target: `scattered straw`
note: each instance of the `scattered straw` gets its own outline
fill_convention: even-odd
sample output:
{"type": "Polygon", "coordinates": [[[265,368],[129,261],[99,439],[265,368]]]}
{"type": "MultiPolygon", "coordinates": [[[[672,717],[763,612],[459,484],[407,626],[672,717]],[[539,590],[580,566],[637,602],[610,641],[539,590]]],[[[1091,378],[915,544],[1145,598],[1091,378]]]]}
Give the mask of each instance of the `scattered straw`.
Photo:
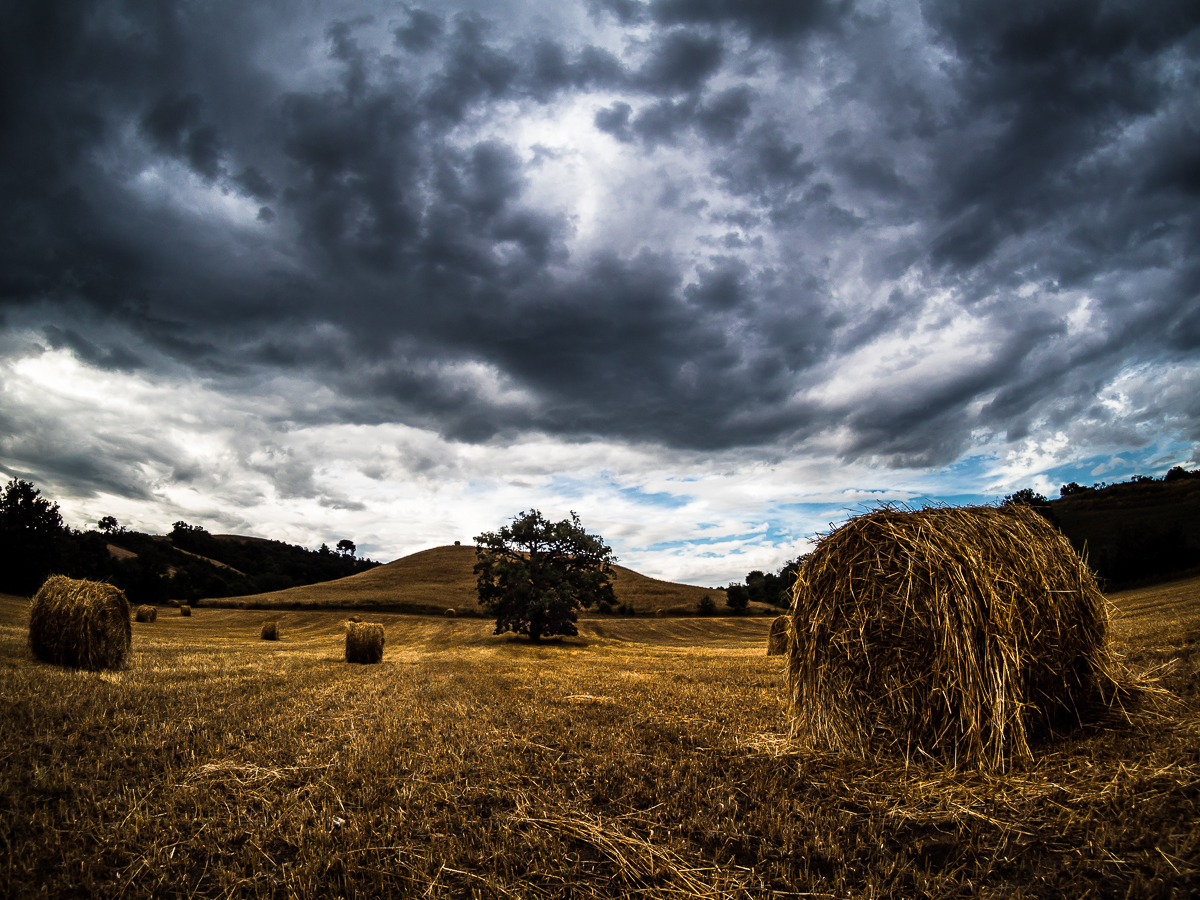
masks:
{"type": "Polygon", "coordinates": [[[347,662],[360,663],[379,663],[382,659],[385,640],[384,625],[376,623],[348,622],[346,630],[345,657],[347,662]]]}
{"type": "Polygon", "coordinates": [[[131,646],[130,606],[123,592],[109,584],[51,575],[32,599],[30,610],[29,642],[34,655],[41,660],[61,665],[93,670],[120,668],[131,646]]]}

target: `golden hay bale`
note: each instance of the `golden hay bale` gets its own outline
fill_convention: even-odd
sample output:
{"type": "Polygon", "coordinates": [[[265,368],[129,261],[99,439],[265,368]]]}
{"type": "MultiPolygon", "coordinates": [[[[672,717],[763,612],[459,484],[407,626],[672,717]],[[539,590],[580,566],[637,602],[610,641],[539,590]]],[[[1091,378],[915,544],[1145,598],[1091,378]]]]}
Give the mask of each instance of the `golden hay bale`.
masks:
{"type": "Polygon", "coordinates": [[[263,623],[261,630],[261,640],[275,641],[279,640],[279,629],[277,621],[267,621],[263,623]]]}
{"type": "Polygon", "coordinates": [[[156,621],[157,615],[157,609],[148,605],[139,605],[135,612],[135,618],[138,623],[152,623],[156,621]]]}
{"type": "Polygon", "coordinates": [[[377,663],[382,660],[385,638],[384,626],[378,623],[348,622],[346,630],[345,657],[347,662],[362,663],[377,663]]]}
{"type": "Polygon", "coordinates": [[[444,617],[456,617],[456,613],[455,609],[451,608],[447,608],[444,613],[444,617]]]}
{"type": "Polygon", "coordinates": [[[1107,646],[1108,606],[1087,566],[1063,536],[1034,511],[1025,506],[904,509],[887,506],[854,518],[822,538],[801,569],[793,589],[792,634],[788,649],[788,680],[792,736],[800,746],[861,754],[886,747],[906,754],[923,751],[953,767],[1003,768],[1009,760],[1031,760],[1030,738],[1111,710],[1115,699],[1133,688],[1120,680],[1107,646]]]}
{"type": "Polygon", "coordinates": [[[666,611],[662,608],[658,608],[655,613],[655,617],[662,618],[666,617],[666,611]]]}
{"type": "Polygon", "coordinates": [[[181,616],[190,617],[192,614],[192,608],[188,605],[185,604],[180,606],[180,612],[181,616]]]}
{"type": "Polygon", "coordinates": [[[768,635],[767,656],[781,655],[785,654],[788,648],[790,617],[785,614],[776,617],[771,624],[768,635]]]}
{"type": "Polygon", "coordinates": [[[41,660],[61,665],[94,670],[119,668],[125,660],[131,646],[130,604],[121,590],[109,584],[51,575],[32,599],[30,610],[29,641],[32,652],[41,660]]]}

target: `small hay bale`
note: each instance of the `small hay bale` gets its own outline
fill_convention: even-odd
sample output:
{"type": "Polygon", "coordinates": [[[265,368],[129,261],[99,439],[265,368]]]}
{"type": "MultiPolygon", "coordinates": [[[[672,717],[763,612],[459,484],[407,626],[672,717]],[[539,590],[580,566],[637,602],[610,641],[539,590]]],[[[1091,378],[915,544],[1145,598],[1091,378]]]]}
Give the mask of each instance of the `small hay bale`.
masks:
{"type": "Polygon", "coordinates": [[[456,610],[453,608],[447,608],[444,613],[444,617],[456,617],[456,610]]]}
{"type": "Polygon", "coordinates": [[[275,641],[279,641],[279,627],[277,621],[267,621],[263,623],[261,630],[261,640],[275,641]]]}
{"type": "Polygon", "coordinates": [[[385,640],[384,625],[377,623],[349,622],[346,631],[345,656],[347,662],[358,663],[379,663],[382,659],[385,640]]]}
{"type": "Polygon", "coordinates": [[[783,655],[787,652],[789,637],[789,627],[791,620],[789,616],[785,614],[776,617],[771,624],[768,635],[767,656],[783,655]]]}
{"type": "Polygon", "coordinates": [[[656,618],[666,618],[666,611],[662,608],[658,608],[655,613],[656,618]]]}
{"type": "Polygon", "coordinates": [[[124,662],[131,646],[130,604],[121,590],[106,583],[50,576],[31,600],[29,639],[31,650],[38,659],[55,664],[91,670],[118,669],[124,662]]]}
{"type": "Polygon", "coordinates": [[[888,506],[853,518],[821,539],[800,570],[793,591],[787,673],[792,737],[801,747],[864,755],[881,749],[909,756],[924,752],[953,768],[1002,769],[1012,760],[1031,760],[1030,738],[1115,712],[1114,701],[1131,697],[1132,682],[1122,682],[1107,645],[1108,609],[1092,574],[1067,540],[1040,515],[1026,506],[904,509],[888,506]]]}
{"type": "Polygon", "coordinates": [[[181,616],[190,617],[192,614],[192,609],[190,605],[185,604],[180,606],[180,612],[181,616]]]}
{"type": "Polygon", "coordinates": [[[135,614],[135,618],[138,623],[148,623],[153,621],[152,617],[153,611],[152,607],[145,605],[139,605],[136,609],[135,614]]]}
{"type": "Polygon", "coordinates": [[[351,615],[348,620],[350,622],[357,623],[362,621],[361,617],[357,615],[351,615]]]}

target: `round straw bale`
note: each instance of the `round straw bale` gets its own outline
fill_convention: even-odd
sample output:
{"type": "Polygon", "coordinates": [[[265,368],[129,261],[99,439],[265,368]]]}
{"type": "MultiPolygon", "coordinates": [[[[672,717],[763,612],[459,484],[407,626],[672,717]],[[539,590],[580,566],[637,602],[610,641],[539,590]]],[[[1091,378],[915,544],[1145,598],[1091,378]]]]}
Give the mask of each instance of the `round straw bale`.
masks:
{"type": "Polygon", "coordinates": [[[662,608],[658,608],[655,613],[655,617],[662,618],[666,617],[666,611],[662,608]]]}
{"type": "Polygon", "coordinates": [[[30,609],[29,642],[33,654],[41,660],[61,665],[93,670],[120,668],[131,646],[130,604],[121,590],[106,583],[51,576],[33,597],[30,609]]]}
{"type": "Polygon", "coordinates": [[[267,621],[263,623],[261,630],[261,640],[275,641],[279,640],[279,627],[277,621],[267,621]]]}
{"type": "Polygon", "coordinates": [[[444,617],[456,617],[456,612],[454,608],[447,608],[444,613],[444,617]]]}
{"type": "Polygon", "coordinates": [[[785,614],[776,617],[771,624],[768,635],[767,656],[782,655],[787,652],[789,633],[790,617],[785,614]]]}
{"type": "Polygon", "coordinates": [[[146,605],[139,605],[135,611],[135,620],[139,623],[149,623],[151,620],[151,608],[146,605]]]}
{"type": "Polygon", "coordinates": [[[180,612],[181,616],[190,617],[192,614],[192,609],[190,605],[185,604],[180,606],[180,612]]]}
{"type": "Polygon", "coordinates": [[[887,506],[853,518],[821,539],[803,565],[794,587],[787,661],[792,738],[802,746],[860,754],[887,747],[907,755],[920,750],[956,768],[1002,768],[1011,760],[1032,758],[1029,738],[1072,724],[1112,703],[1120,687],[1107,645],[1108,611],[1093,575],[1066,539],[1041,516],[1025,506],[904,509],[887,506]]]}
{"type": "Polygon", "coordinates": [[[349,622],[346,629],[345,657],[347,662],[360,663],[379,663],[382,659],[385,640],[384,625],[377,623],[349,622]]]}

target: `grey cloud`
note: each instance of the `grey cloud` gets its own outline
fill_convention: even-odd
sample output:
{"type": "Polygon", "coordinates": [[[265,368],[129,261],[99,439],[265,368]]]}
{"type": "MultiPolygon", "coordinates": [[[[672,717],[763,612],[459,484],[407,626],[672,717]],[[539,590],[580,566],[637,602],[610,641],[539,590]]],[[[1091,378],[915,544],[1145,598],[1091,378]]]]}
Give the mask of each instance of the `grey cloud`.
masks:
{"type": "MultiPolygon", "coordinates": [[[[255,379],[284,369],[328,388],[329,406],[284,411],[300,420],[407,421],[473,442],[529,430],[700,447],[795,445],[839,424],[851,429],[847,453],[908,465],[952,458],[977,427],[1016,434],[1053,410],[1088,409],[1087,395],[1127,366],[1193,354],[1200,341],[1195,84],[1199,14],[1186,2],[1155,7],[1079,4],[897,6],[894,15],[923,16],[938,46],[904,44],[923,29],[892,27],[841,4],[667,0],[650,4],[593,2],[594,32],[522,33],[499,16],[379,9],[373,19],[343,19],[316,5],[290,23],[323,64],[297,77],[270,8],[233,4],[156,13],[130,5],[119,29],[110,5],[43,12],[22,4],[0,13],[0,115],[6,138],[0,145],[0,302],[10,309],[46,309],[45,338],[98,368],[153,370],[160,355],[232,392],[253,391],[255,379]],[[823,366],[889,335],[903,342],[936,296],[990,328],[996,364],[869,402],[852,414],[796,400],[823,366]],[[592,111],[592,126],[621,140],[625,197],[607,196],[630,217],[585,224],[572,195],[548,199],[528,188],[540,172],[575,165],[570,152],[522,145],[523,116],[553,126],[576,104],[592,111]],[[507,405],[453,371],[478,362],[525,398],[507,405]],[[1072,292],[1092,296],[1097,312],[1086,341],[1065,328],[1072,292]],[[668,145],[692,172],[645,175],[668,145]],[[144,186],[160,160],[171,160],[159,195],[144,186]],[[638,232],[640,202],[662,218],[638,232]],[[816,34],[825,66],[800,52],[816,34]],[[992,401],[973,421],[963,410],[983,397],[992,401]],[[199,181],[210,194],[171,202],[199,181]],[[175,185],[181,165],[198,177],[175,185]]],[[[126,476],[85,470],[76,459],[59,468],[118,484],[126,476]]],[[[278,477],[298,491],[318,490],[285,465],[278,477]]]]}
{"type": "Polygon", "coordinates": [[[396,28],[394,34],[397,44],[412,52],[421,53],[431,50],[444,31],[444,20],[437,15],[421,9],[409,9],[407,13],[407,20],[405,24],[396,28]]]}
{"type": "Polygon", "coordinates": [[[669,94],[697,91],[720,68],[724,54],[723,44],[720,38],[698,34],[688,30],[675,30],[668,33],[657,41],[649,58],[637,75],[638,82],[654,94],[669,94]]]}

